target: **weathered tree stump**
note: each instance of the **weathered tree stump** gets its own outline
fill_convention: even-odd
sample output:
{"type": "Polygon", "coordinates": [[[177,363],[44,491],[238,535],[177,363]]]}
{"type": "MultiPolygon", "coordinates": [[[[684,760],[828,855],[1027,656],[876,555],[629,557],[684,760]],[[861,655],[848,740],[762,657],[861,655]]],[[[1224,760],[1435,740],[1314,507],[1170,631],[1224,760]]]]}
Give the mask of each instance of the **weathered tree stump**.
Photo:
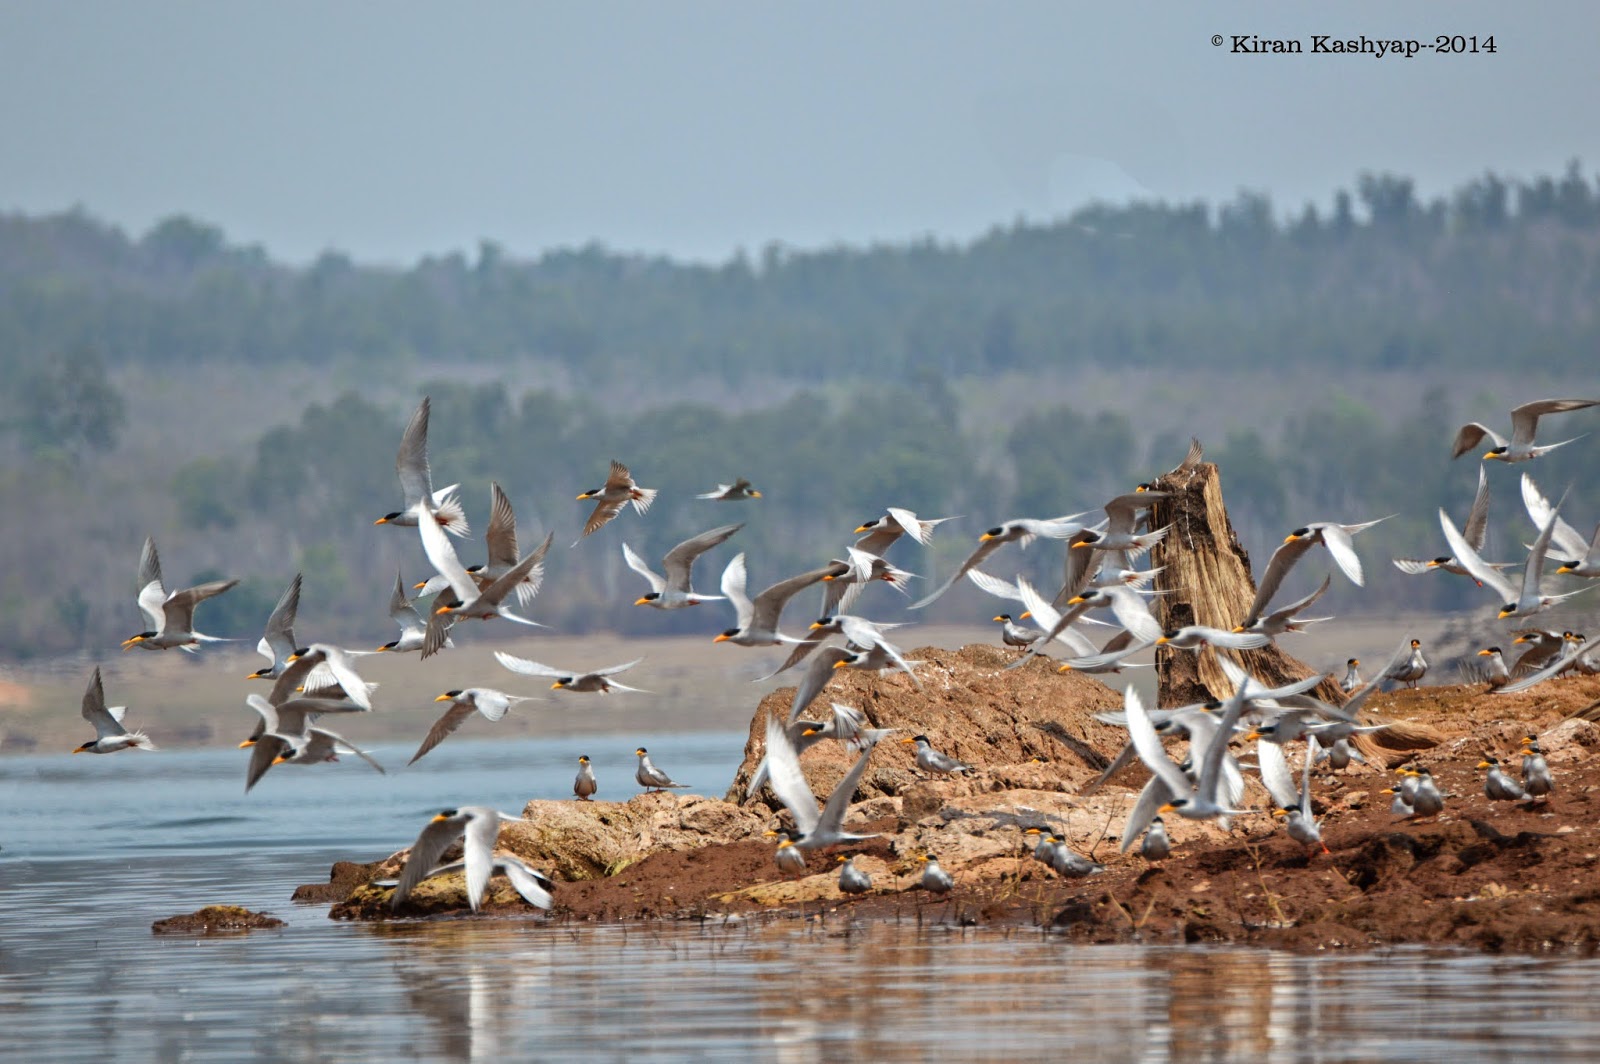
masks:
{"type": "MultiPolygon", "coordinates": [[[[1196,624],[1229,630],[1245,620],[1256,592],[1248,555],[1237,539],[1223,501],[1219,471],[1214,463],[1201,463],[1191,471],[1177,471],[1156,480],[1155,487],[1170,496],[1153,502],[1151,527],[1173,526],[1165,538],[1152,549],[1152,565],[1166,567],[1155,579],[1155,614],[1165,630],[1196,624]]],[[[1161,647],[1157,649],[1158,704],[1167,707],[1229,697],[1233,689],[1215,656],[1219,652],[1209,646],[1198,652],[1161,647]]],[[[1277,687],[1312,675],[1314,670],[1273,645],[1250,651],[1228,652],[1262,683],[1277,687]]],[[[1342,705],[1346,696],[1331,676],[1310,693],[1332,704],[1342,705]]]]}

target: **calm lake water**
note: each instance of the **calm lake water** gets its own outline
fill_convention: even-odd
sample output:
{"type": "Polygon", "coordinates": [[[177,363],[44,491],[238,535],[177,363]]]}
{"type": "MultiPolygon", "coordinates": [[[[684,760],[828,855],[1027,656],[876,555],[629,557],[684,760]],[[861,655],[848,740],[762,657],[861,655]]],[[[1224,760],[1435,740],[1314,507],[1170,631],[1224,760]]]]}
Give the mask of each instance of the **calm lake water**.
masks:
{"type": "Polygon", "coordinates": [[[358,763],[276,769],[248,796],[242,795],[243,751],[0,758],[0,1058],[11,1060],[309,1060],[1150,1061],[1594,1060],[1600,1051],[1600,960],[1496,958],[1418,950],[1301,956],[1256,950],[1076,946],[1033,930],[915,928],[911,923],[856,926],[837,913],[824,924],[782,918],[687,926],[604,926],[484,918],[362,926],[327,920],[326,907],[289,904],[295,885],[324,879],[333,860],[377,858],[408,844],[433,810],[459,804],[491,804],[515,813],[529,797],[567,797],[577,754],[594,759],[605,797],[634,794],[632,748],[642,742],[671,774],[719,795],[742,755],[743,733],[498,743],[451,740],[409,771],[401,769],[410,749],[374,749],[392,773],[381,777],[358,763]],[[241,904],[288,920],[286,929],[210,939],[152,936],[151,921],[217,903],[241,904]]]}

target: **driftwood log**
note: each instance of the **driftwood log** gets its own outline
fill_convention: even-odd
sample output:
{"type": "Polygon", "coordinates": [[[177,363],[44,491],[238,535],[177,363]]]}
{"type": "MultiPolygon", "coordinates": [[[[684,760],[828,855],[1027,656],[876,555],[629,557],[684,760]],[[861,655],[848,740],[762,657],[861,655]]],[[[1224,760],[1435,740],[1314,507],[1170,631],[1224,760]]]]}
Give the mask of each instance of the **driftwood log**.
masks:
{"type": "MultiPolygon", "coordinates": [[[[1202,462],[1190,470],[1179,470],[1158,479],[1154,488],[1170,494],[1152,504],[1151,527],[1173,526],[1165,538],[1152,549],[1152,565],[1165,567],[1153,583],[1161,593],[1154,598],[1156,616],[1166,631],[1194,623],[1229,630],[1244,621],[1256,593],[1249,558],[1234,532],[1223,501],[1220,474],[1215,464],[1202,462]]],[[[1233,689],[1214,655],[1219,652],[1209,646],[1197,652],[1161,647],[1157,649],[1158,705],[1169,707],[1227,698],[1233,689]]],[[[1278,686],[1311,676],[1316,671],[1272,645],[1254,651],[1229,652],[1253,675],[1267,685],[1278,686]]],[[[1334,705],[1342,705],[1346,696],[1331,676],[1310,693],[1334,705]]]]}

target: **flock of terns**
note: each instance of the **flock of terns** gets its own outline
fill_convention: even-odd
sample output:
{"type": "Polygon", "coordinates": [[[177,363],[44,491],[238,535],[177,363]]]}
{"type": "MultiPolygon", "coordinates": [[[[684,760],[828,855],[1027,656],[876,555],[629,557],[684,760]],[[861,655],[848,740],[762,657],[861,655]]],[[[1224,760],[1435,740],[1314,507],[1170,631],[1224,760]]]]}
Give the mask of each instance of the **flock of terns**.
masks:
{"type": "MultiPolygon", "coordinates": [[[[769,785],[793,823],[774,832],[778,867],[803,872],[808,853],[871,838],[844,830],[849,804],[876,745],[895,729],[872,729],[861,710],[837,703],[820,721],[805,716],[838,668],[902,670],[920,687],[913,663],[885,635],[897,626],[848,613],[868,584],[881,580],[904,594],[913,575],[884,559],[901,538],[926,546],[944,521],[892,507],[855,529],[860,538],[829,562],[749,595],[744,554],[726,563],[717,595],[693,590],[694,563],[744,527],[733,523],[696,534],[666,553],[659,573],[624,543],[624,561],[650,585],[635,604],[668,610],[727,600],[736,622],[714,638],[746,647],[789,646],[791,653],[776,672],[804,665],[787,718],[766,720],[764,757],[746,797],[769,785]],[[851,769],[820,807],[800,767],[800,753],[827,739],[859,752],[851,769]],[[781,613],[799,591],[823,585],[823,614],[801,638],[780,631],[781,613]]],[[[1332,576],[1299,600],[1272,608],[1286,577],[1320,545],[1353,584],[1364,582],[1354,536],[1377,523],[1310,522],[1288,534],[1267,565],[1248,613],[1231,630],[1196,625],[1164,630],[1149,607],[1156,570],[1134,566],[1169,530],[1150,527],[1149,508],[1202,461],[1197,440],[1179,468],[1092,511],[1062,517],[1012,519],[985,530],[965,562],[910,609],[928,606],[962,578],[1023,609],[998,615],[1004,643],[1022,649],[1011,669],[1048,650],[1064,656],[1061,671],[1117,673],[1143,650],[1253,650],[1322,620],[1302,615],[1329,587],[1332,576]],[[1065,543],[1064,583],[1048,596],[1022,577],[1007,582],[980,570],[1003,547],[1042,539],[1065,543]],[[1099,628],[1111,636],[1097,645],[1088,634],[1099,628]],[[1109,610],[1110,623],[1089,615],[1109,610]]],[[[293,630],[302,582],[297,574],[270,615],[258,648],[269,663],[249,677],[273,682],[268,695],[247,695],[256,725],[239,746],[249,749],[246,791],[278,764],[317,764],[353,754],[382,773],[379,763],[320,721],[330,715],[370,713],[372,688],[356,671],[362,654],[418,652],[424,659],[451,647],[457,622],[497,619],[538,627],[523,613],[540,589],[553,532],[528,554],[520,552],[512,503],[494,484],[484,564],[464,566],[450,539],[470,534],[455,484],[434,490],[427,457],[429,402],[425,397],[407,425],[395,464],[405,504],[375,522],[414,530],[434,576],[411,586],[398,574],[389,611],[401,635],[375,652],[296,642],[293,630]]],[[[1350,658],[1340,707],[1311,696],[1322,675],[1269,689],[1225,655],[1217,658],[1234,689],[1225,701],[1151,710],[1129,686],[1123,711],[1099,718],[1127,728],[1127,746],[1087,794],[1136,758],[1152,773],[1124,826],[1120,844],[1156,861],[1171,853],[1162,815],[1223,822],[1243,814],[1244,768],[1228,748],[1235,739],[1256,743],[1256,768],[1290,837],[1308,846],[1321,846],[1320,824],[1311,810],[1313,766],[1324,761],[1337,770],[1360,758],[1351,738],[1382,726],[1361,723],[1362,703],[1390,684],[1420,682],[1428,667],[1418,640],[1410,640],[1365,684],[1350,658]],[[1187,738],[1187,757],[1173,761],[1163,740],[1187,738]],[[1291,766],[1290,751],[1298,740],[1306,744],[1298,775],[1291,766]]],[[[1490,438],[1464,532],[1439,511],[1449,555],[1393,562],[1409,575],[1440,571],[1467,577],[1494,594],[1500,618],[1521,622],[1580,591],[1547,592],[1544,575],[1554,554],[1556,575],[1600,579],[1600,526],[1586,542],[1525,474],[1521,493],[1536,534],[1517,580],[1506,575],[1518,563],[1485,561],[1489,462],[1525,463],[1569,442],[1535,444],[1540,417],[1600,405],[1596,399],[1550,399],[1515,407],[1510,440],[1476,422],[1460,428],[1452,450],[1456,458],[1490,438]]],[[[394,888],[395,909],[427,878],[463,868],[474,911],[492,875],[502,873],[531,905],[551,907],[550,878],[495,848],[501,823],[521,819],[486,806],[465,806],[436,815],[417,837],[394,888]],[[439,863],[457,839],[463,840],[463,861],[439,863]]],[[[226,579],[168,592],[154,542],[146,540],[139,560],[137,604],[150,623],[121,647],[192,652],[217,639],[195,629],[196,608],[239,582],[226,579]]],[[[1488,661],[1475,677],[1509,693],[1570,671],[1600,671],[1600,660],[1581,634],[1523,627],[1511,634],[1531,650],[1509,667],[1497,645],[1480,652],[1488,661]]],[[[527,697],[484,686],[445,691],[435,701],[450,703],[411,758],[419,760],[475,714],[496,722],[527,697]]],[[[605,484],[576,497],[595,504],[574,547],[631,507],[644,516],[657,493],[636,484],[628,468],[613,460],[605,484]]],[[[501,666],[572,694],[638,690],[614,679],[641,661],[583,672],[496,652],[501,666]]],[[[125,707],[108,707],[97,666],[81,708],[97,735],[74,753],[155,748],[146,734],[125,727],[125,707]]],[[[1554,786],[1534,735],[1524,740],[1520,783],[1488,755],[1486,792],[1491,799],[1540,800],[1554,786]]],[[[1445,800],[1425,768],[1402,769],[1391,806],[1398,815],[1433,816],[1445,800]]],[[[1028,826],[1036,857],[1064,876],[1090,875],[1103,867],[1073,851],[1051,826],[1028,826]]],[[[937,777],[972,770],[922,735],[912,737],[918,770],[937,777]]],[[[681,787],[640,748],[635,779],[649,791],[681,787]]],[[[731,502],[760,499],[761,493],[742,478],[697,498],[731,502]]],[[[923,854],[922,887],[944,894],[954,883],[932,854],[923,854]]],[[[841,855],[839,887],[848,894],[871,890],[871,879],[841,855]]],[[[587,756],[573,783],[577,800],[591,800],[599,786],[587,756]]]]}

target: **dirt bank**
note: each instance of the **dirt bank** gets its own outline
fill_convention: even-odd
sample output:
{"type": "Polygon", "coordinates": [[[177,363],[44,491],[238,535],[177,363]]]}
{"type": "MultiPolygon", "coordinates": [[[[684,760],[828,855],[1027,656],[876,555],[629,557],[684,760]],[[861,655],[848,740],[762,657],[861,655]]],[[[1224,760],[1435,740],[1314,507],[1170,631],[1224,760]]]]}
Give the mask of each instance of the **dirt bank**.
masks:
{"type": "MultiPolygon", "coordinates": [[[[1120,701],[1117,693],[1082,675],[1060,676],[1044,663],[1002,672],[1009,655],[989,646],[953,652],[922,647],[924,690],[919,693],[900,677],[860,675],[823,696],[866,708],[876,725],[939,736],[944,747],[980,766],[970,778],[922,780],[910,769],[910,746],[884,745],[848,822],[883,835],[854,851],[875,892],[848,900],[835,888],[836,853],[812,855],[805,876],[780,874],[758,829],[781,822],[775,810],[757,801],[741,806],[710,799],[647,794],[627,803],[532,803],[524,813],[545,826],[507,828],[500,843],[558,875],[556,920],[676,919],[786,909],[982,923],[1052,924],[1085,941],[1234,942],[1310,950],[1435,942],[1491,951],[1590,950],[1600,938],[1599,726],[1566,717],[1600,699],[1600,678],[1559,679],[1519,695],[1498,696],[1460,686],[1397,692],[1372,699],[1368,715],[1426,726],[1442,738],[1433,748],[1389,754],[1429,768],[1449,797],[1444,815],[1429,821],[1398,820],[1389,813],[1388,766],[1377,763],[1316,775],[1313,787],[1329,853],[1305,852],[1264,814],[1238,818],[1231,833],[1169,817],[1175,854],[1157,867],[1116,851],[1116,837],[1145,773],[1134,765],[1090,798],[1075,793],[1123,743],[1126,732],[1091,721],[1091,710],[1120,701]],[[1487,801],[1477,764],[1486,752],[1510,759],[1527,733],[1539,734],[1558,783],[1553,797],[1534,805],[1487,801]],[[1024,853],[1021,828],[1037,820],[1051,824],[1108,868],[1089,878],[1063,880],[1024,853]],[[920,852],[935,852],[958,883],[948,900],[934,900],[916,887],[920,852]]],[[[388,919],[387,891],[352,883],[351,866],[343,866],[336,917],[388,919]]],[[[815,791],[825,795],[845,760],[827,743],[802,758],[815,791]]],[[[459,883],[443,879],[438,892],[398,916],[464,911],[459,883]]],[[[485,912],[530,912],[509,889],[493,891],[485,912]]],[[[1266,812],[1266,795],[1250,772],[1246,806],[1266,812]]],[[[754,728],[737,793],[761,752],[754,728]]],[[[371,871],[389,875],[401,854],[371,871]]]]}

